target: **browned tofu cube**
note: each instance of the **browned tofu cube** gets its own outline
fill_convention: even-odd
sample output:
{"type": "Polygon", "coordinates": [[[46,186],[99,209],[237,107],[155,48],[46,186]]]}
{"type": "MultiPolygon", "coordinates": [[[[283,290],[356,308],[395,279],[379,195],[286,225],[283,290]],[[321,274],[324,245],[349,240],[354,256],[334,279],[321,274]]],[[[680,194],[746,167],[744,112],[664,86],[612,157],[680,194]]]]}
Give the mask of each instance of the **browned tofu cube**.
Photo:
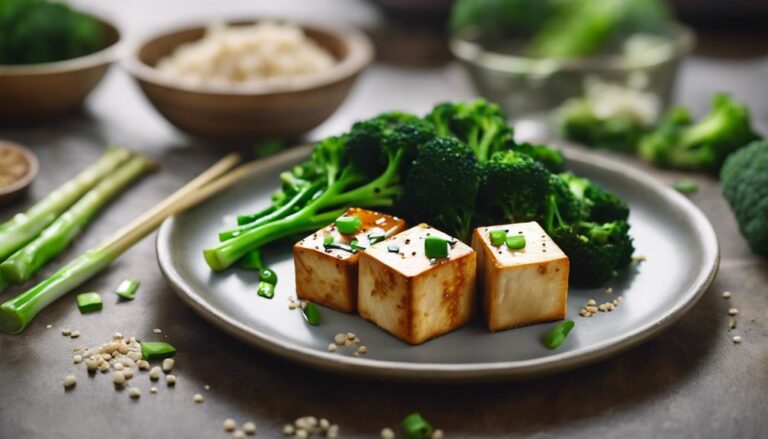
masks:
{"type": "Polygon", "coordinates": [[[349,208],[342,217],[358,216],[361,220],[361,228],[354,234],[341,234],[334,223],[303,239],[294,245],[294,259],[297,296],[301,299],[341,311],[350,312],[356,310],[357,298],[358,270],[359,252],[351,249],[352,240],[356,240],[363,247],[369,245],[369,236],[374,237],[378,236],[389,237],[406,229],[405,221],[396,217],[360,208],[349,208]],[[334,245],[325,247],[324,242],[327,236],[332,236],[334,245]]]}
{"type": "Polygon", "coordinates": [[[435,337],[461,327],[471,319],[475,308],[476,254],[469,246],[429,226],[422,224],[374,245],[361,254],[359,272],[358,309],[360,315],[409,344],[418,344],[435,337]],[[430,235],[441,237],[451,242],[447,258],[430,259],[425,256],[425,238],[430,235]]]}
{"type": "Polygon", "coordinates": [[[569,268],[569,259],[536,222],[529,222],[476,228],[473,233],[472,245],[478,255],[478,283],[481,290],[482,306],[490,331],[495,331],[538,323],[564,319],[566,314],[569,268]],[[496,230],[507,230],[507,236],[523,235],[526,243],[524,248],[510,249],[505,242],[496,247],[491,243],[490,232],[496,230]]]}

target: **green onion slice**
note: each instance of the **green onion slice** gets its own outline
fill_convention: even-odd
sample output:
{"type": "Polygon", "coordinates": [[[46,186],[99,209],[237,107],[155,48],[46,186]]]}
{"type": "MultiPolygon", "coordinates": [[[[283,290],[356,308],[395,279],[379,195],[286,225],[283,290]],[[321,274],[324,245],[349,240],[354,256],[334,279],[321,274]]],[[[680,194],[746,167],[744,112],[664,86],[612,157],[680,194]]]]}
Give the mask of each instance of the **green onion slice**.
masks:
{"type": "Polygon", "coordinates": [[[78,308],[82,314],[84,314],[96,311],[101,310],[103,305],[101,298],[99,294],[95,292],[90,292],[86,293],[78,294],[76,299],[78,308]]]}
{"type": "Polygon", "coordinates": [[[308,324],[315,326],[319,325],[321,320],[319,308],[314,304],[310,302],[306,302],[303,308],[302,312],[305,319],[308,324]]]}
{"type": "Polygon", "coordinates": [[[489,235],[492,246],[498,246],[502,245],[506,242],[507,238],[507,231],[502,229],[494,230],[490,231],[489,235]]]}
{"type": "Polygon", "coordinates": [[[513,249],[520,249],[525,248],[526,244],[525,236],[521,235],[513,235],[506,238],[506,244],[508,248],[513,249]]]}
{"type": "Polygon", "coordinates": [[[142,357],[146,361],[168,358],[174,356],[176,352],[176,349],[168,343],[162,342],[140,342],[142,357]]]}
{"type": "Polygon", "coordinates": [[[425,240],[425,254],[427,258],[445,258],[448,256],[448,252],[449,248],[448,241],[442,238],[435,236],[428,236],[425,240]]]}
{"type": "Polygon", "coordinates": [[[128,300],[133,300],[140,285],[140,281],[135,277],[129,277],[120,283],[114,293],[123,299],[128,300]]]}
{"type": "Polygon", "coordinates": [[[257,293],[259,296],[270,299],[274,297],[275,284],[263,281],[259,283],[257,293]]]}
{"type": "Polygon", "coordinates": [[[547,336],[545,340],[545,345],[550,349],[555,349],[559,347],[565,340],[572,329],[574,328],[575,324],[572,320],[566,320],[557,325],[547,336]]]}
{"type": "Polygon", "coordinates": [[[420,439],[429,438],[433,431],[432,426],[424,419],[420,413],[415,412],[410,414],[402,421],[401,426],[406,438],[411,439],[420,439]]]}
{"type": "Polygon", "coordinates": [[[334,240],[333,236],[331,235],[329,235],[324,238],[323,243],[324,246],[329,246],[333,244],[334,240]]]}
{"type": "Polygon", "coordinates": [[[368,235],[369,245],[373,245],[386,239],[386,234],[382,231],[376,231],[369,234],[368,235]]]}
{"type": "Polygon", "coordinates": [[[360,217],[354,216],[344,216],[336,219],[336,225],[340,233],[345,234],[353,234],[357,232],[361,227],[362,223],[360,217]]]}

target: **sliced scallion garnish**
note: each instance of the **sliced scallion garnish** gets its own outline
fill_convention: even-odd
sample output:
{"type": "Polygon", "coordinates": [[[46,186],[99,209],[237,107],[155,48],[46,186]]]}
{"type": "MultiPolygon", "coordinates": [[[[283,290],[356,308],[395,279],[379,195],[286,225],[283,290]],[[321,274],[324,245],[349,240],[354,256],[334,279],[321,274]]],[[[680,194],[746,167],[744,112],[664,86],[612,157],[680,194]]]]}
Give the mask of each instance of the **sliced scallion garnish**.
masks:
{"type": "Polygon", "coordinates": [[[133,300],[140,285],[140,281],[134,277],[129,277],[120,283],[114,293],[123,299],[128,300],[133,300]]]}
{"type": "Polygon", "coordinates": [[[274,296],[275,284],[270,283],[263,281],[259,283],[257,293],[260,296],[265,298],[272,299],[274,296]]]}
{"type": "Polygon", "coordinates": [[[565,340],[572,329],[574,328],[575,324],[572,320],[566,320],[557,325],[547,336],[545,340],[545,345],[550,349],[555,349],[559,347],[565,340]]]}
{"type": "Polygon", "coordinates": [[[431,259],[436,258],[446,258],[448,255],[448,241],[442,238],[435,236],[427,236],[425,240],[425,253],[426,257],[431,259]]]}
{"type": "Polygon", "coordinates": [[[502,229],[494,230],[490,231],[489,235],[492,246],[498,246],[502,245],[506,242],[507,236],[507,231],[502,229]]]}
{"type": "Polygon", "coordinates": [[[302,313],[307,323],[314,326],[319,325],[321,320],[319,308],[314,304],[308,301],[303,308],[302,313]]]}
{"type": "Polygon", "coordinates": [[[508,248],[513,249],[520,249],[525,248],[526,244],[525,236],[521,235],[513,235],[506,238],[506,244],[508,248]]]}
{"type": "Polygon", "coordinates": [[[360,217],[354,216],[344,216],[346,217],[341,217],[336,220],[336,225],[340,233],[345,234],[353,234],[357,232],[361,227],[362,223],[360,217]]]}
{"type": "Polygon", "coordinates": [[[174,356],[176,352],[176,349],[168,343],[162,342],[141,342],[140,344],[142,356],[142,359],[147,361],[168,358],[174,356]]]}
{"type": "Polygon", "coordinates": [[[78,308],[82,314],[84,314],[96,311],[101,310],[103,305],[101,298],[99,294],[95,292],[90,292],[86,293],[78,294],[76,299],[78,308]]]}
{"type": "Polygon", "coordinates": [[[409,439],[422,439],[429,438],[433,431],[431,424],[424,419],[420,413],[415,412],[410,414],[402,421],[401,426],[405,436],[409,439]]]}

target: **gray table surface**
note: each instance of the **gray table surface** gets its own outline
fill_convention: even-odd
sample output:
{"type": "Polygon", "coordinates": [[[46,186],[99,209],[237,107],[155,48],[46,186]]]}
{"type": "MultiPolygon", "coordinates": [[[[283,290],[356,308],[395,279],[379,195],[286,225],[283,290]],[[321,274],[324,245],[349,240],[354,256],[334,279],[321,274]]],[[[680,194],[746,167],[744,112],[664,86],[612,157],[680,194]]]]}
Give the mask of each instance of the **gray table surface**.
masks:
{"type": "MultiPolygon", "coordinates": [[[[142,241],[111,268],[81,288],[104,292],[105,306],[102,312],[81,317],[70,295],[50,307],[20,336],[0,336],[0,438],[150,437],[227,437],[220,425],[225,418],[257,422],[260,437],[276,437],[283,423],[303,415],[323,416],[340,425],[343,437],[370,437],[386,426],[395,427],[407,412],[419,410],[450,437],[741,437],[768,437],[768,263],[753,256],[746,247],[714,179],[694,175],[702,190],[691,197],[713,222],[722,246],[721,271],[713,286],[687,316],[660,337],[614,359],[567,373],[528,382],[486,384],[430,385],[362,380],[317,372],[273,358],[229,338],[186,308],[167,286],[156,265],[153,237],[142,241]],[[161,338],[177,346],[177,387],[168,390],[161,381],[159,393],[151,396],[146,378],[135,380],[144,393],[139,402],[129,400],[127,392],[116,392],[106,376],[88,377],[84,367],[72,365],[72,348],[103,343],[116,331],[146,339],[161,338]],[[118,304],[109,293],[128,274],[144,281],[136,301],[118,304]],[[64,393],[62,379],[72,372],[79,378],[76,389],[64,393]],[[728,332],[730,306],[739,307],[738,329],[728,332]],[[75,341],[59,334],[65,326],[82,332],[75,341]],[[196,392],[206,396],[203,405],[191,401],[196,392]],[[734,292],[730,302],[720,298],[724,289],[734,292]],[[741,346],[731,343],[735,333],[745,338],[741,346]],[[162,335],[152,335],[153,328],[162,328],[162,335]]],[[[194,176],[221,155],[221,147],[185,137],[168,125],[147,103],[133,82],[118,68],[113,68],[82,112],[45,127],[22,129],[0,128],[0,136],[32,147],[41,159],[41,172],[27,200],[0,209],[2,219],[44,195],[99,155],[105,144],[119,142],[147,153],[164,165],[162,171],[145,179],[107,208],[67,253],[56,259],[42,274],[48,274],[65,261],[96,243],[194,176]]],[[[263,14],[332,19],[340,13],[344,20],[382,35],[382,19],[368,3],[355,1],[172,1],[127,0],[119,2],[78,1],[85,7],[102,11],[120,22],[129,39],[179,21],[206,20],[214,16],[257,16],[263,14]]],[[[310,135],[315,138],[345,129],[352,120],[393,108],[422,112],[439,100],[468,98],[473,93],[450,66],[408,66],[378,63],[364,75],[340,111],[310,135]]],[[[693,57],[684,66],[677,100],[703,112],[712,91],[726,90],[749,103],[758,121],[768,120],[768,58],[742,60],[693,57]]],[[[635,162],[663,180],[672,181],[682,174],[654,170],[635,162]]],[[[412,39],[416,48],[429,48],[432,41],[422,35],[412,39]]],[[[392,54],[399,50],[384,46],[379,53],[392,54]]]]}

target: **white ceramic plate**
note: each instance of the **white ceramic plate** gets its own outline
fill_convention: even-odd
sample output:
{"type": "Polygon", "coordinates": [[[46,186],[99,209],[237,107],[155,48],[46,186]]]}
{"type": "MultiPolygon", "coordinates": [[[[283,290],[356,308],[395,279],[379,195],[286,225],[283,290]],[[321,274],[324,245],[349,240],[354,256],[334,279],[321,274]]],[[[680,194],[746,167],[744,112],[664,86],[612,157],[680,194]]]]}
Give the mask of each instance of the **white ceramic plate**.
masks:
{"type": "Polygon", "coordinates": [[[290,245],[279,246],[268,252],[265,262],[278,273],[279,281],[274,299],[268,300],[256,295],[257,273],[238,268],[214,274],[202,258],[202,249],[216,244],[217,232],[232,225],[234,215],[255,210],[268,204],[270,195],[279,185],[278,173],[308,156],[309,148],[299,148],[264,161],[262,169],[235,187],[202,205],[164,223],[157,238],[157,254],[161,269],[182,300],[211,323],[247,343],[285,358],[323,369],[370,376],[427,381],[513,379],[563,371],[614,355],[656,335],[686,313],[706,289],[716,274],[719,258],[716,235],[707,219],[688,199],[646,174],[614,161],[582,153],[567,153],[568,169],[593,180],[627,200],[631,208],[630,220],[638,254],[648,259],[622,277],[610,283],[613,293],[600,289],[570,289],[567,314],[577,325],[564,344],[558,350],[548,350],[540,341],[556,323],[542,324],[491,334],[485,328],[480,318],[468,326],[418,346],[409,346],[357,316],[322,308],[322,324],[314,328],[306,325],[300,312],[288,309],[288,298],[294,296],[294,276],[290,245]],[[326,348],[338,332],[355,332],[368,348],[368,353],[357,357],[345,349],[330,354],[326,348]],[[617,296],[624,299],[615,311],[584,319],[577,314],[590,297],[603,302],[617,296]]]}

